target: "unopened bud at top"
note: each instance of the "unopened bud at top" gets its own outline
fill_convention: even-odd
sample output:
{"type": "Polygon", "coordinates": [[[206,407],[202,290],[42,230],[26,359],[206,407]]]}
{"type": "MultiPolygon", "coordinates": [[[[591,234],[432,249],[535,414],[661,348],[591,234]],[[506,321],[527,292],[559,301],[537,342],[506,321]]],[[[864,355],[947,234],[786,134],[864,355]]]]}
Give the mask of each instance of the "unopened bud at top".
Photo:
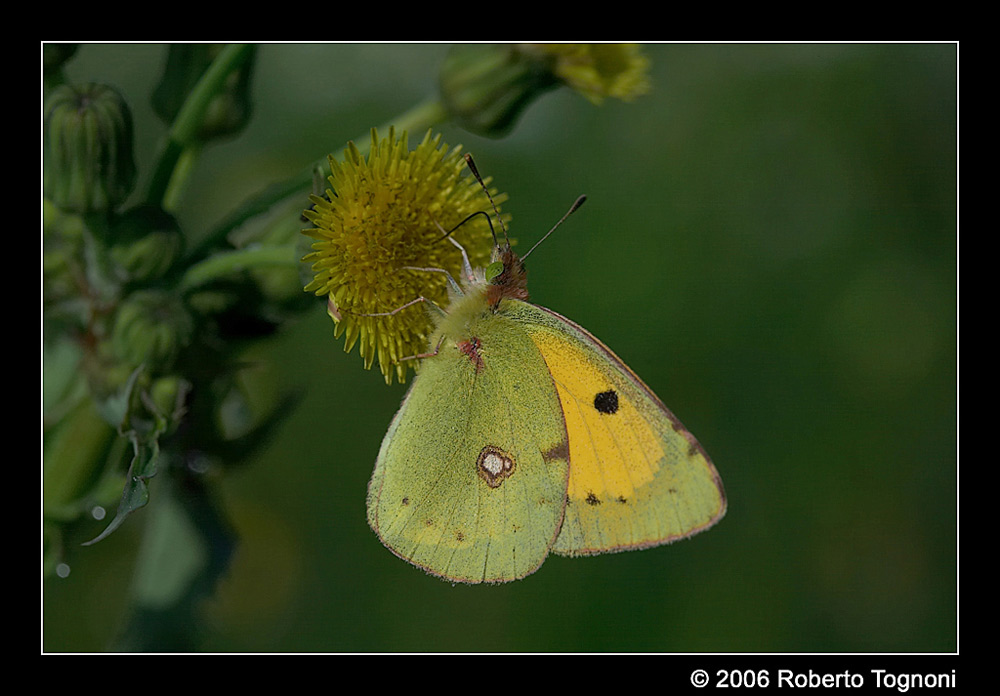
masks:
{"type": "Polygon", "coordinates": [[[44,194],[53,204],[64,210],[81,213],[110,211],[122,203],[132,190],[136,179],[136,171],[133,155],[133,133],[132,118],[127,105],[119,93],[109,86],[98,84],[63,85],[53,90],[46,100],[43,163],[44,194]]]}

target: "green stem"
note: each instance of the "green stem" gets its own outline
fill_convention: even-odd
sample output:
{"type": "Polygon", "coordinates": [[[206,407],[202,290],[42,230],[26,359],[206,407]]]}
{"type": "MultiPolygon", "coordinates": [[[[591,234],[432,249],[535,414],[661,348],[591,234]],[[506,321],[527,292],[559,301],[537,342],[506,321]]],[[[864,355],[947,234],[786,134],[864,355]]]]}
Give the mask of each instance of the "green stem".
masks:
{"type": "MultiPolygon", "coordinates": [[[[301,195],[311,188],[314,178],[314,172],[328,170],[327,158],[323,157],[286,180],[272,184],[247,200],[212,230],[192,253],[190,258],[200,258],[221,242],[230,232],[251,218],[268,210],[275,204],[291,195],[301,195]]],[[[431,98],[417,105],[379,128],[384,132],[391,125],[399,132],[404,130],[412,133],[425,130],[448,119],[448,114],[442,103],[436,98],[431,98]]],[[[366,134],[356,139],[358,148],[365,155],[370,145],[370,137],[366,134]]]]}
{"type": "Polygon", "coordinates": [[[186,181],[195,167],[202,149],[201,143],[195,143],[180,151],[176,160],[172,175],[164,192],[161,200],[163,209],[167,211],[175,210],[179,202],[186,181]]]}
{"type": "Polygon", "coordinates": [[[187,148],[196,144],[197,135],[212,100],[220,90],[229,74],[238,69],[251,55],[253,46],[246,44],[231,44],[222,50],[192,89],[174,120],[165,142],[146,196],[147,203],[157,206],[163,204],[168,187],[176,191],[181,184],[175,176],[175,167],[187,148]]]}
{"type": "Polygon", "coordinates": [[[279,246],[258,246],[217,253],[189,267],[181,279],[178,287],[181,292],[186,292],[217,278],[224,277],[240,271],[256,268],[283,266],[295,267],[298,261],[297,249],[294,244],[279,246]]]}
{"type": "MultiPolygon", "coordinates": [[[[448,113],[441,101],[435,98],[426,100],[383,125],[380,130],[387,131],[390,126],[395,127],[396,132],[408,131],[411,135],[415,134],[422,135],[416,131],[422,131],[448,119],[448,113]]],[[[363,138],[359,140],[366,141],[363,138]]]]}

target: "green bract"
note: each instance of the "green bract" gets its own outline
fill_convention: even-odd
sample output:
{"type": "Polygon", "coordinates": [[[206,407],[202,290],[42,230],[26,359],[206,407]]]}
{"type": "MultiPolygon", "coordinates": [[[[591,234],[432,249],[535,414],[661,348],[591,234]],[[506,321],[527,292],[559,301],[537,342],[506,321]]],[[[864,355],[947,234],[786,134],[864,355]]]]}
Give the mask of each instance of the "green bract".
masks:
{"type": "Polygon", "coordinates": [[[182,349],[190,343],[194,328],[193,319],[178,297],[168,292],[151,290],[132,293],[119,307],[113,328],[112,341],[116,356],[130,366],[144,364],[146,368],[155,373],[169,369],[182,349]]]}

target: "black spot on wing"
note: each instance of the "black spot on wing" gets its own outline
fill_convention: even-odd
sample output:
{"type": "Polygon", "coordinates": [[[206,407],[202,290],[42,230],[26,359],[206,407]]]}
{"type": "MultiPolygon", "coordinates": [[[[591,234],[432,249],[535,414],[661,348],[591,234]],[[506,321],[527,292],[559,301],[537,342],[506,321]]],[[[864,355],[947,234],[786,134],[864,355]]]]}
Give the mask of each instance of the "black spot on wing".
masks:
{"type": "Polygon", "coordinates": [[[619,402],[617,393],[613,390],[606,390],[595,395],[594,400],[594,408],[601,414],[611,415],[617,412],[619,408],[619,402]]]}

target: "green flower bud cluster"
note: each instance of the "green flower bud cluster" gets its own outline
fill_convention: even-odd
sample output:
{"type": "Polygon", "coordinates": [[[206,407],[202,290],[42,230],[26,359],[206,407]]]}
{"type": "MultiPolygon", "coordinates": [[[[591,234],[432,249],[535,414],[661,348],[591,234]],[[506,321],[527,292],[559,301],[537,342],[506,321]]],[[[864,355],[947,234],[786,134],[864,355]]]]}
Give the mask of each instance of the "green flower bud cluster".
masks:
{"type": "Polygon", "coordinates": [[[46,97],[44,107],[43,172],[43,298],[46,344],[69,347],[46,355],[45,380],[64,385],[45,431],[43,488],[47,571],[64,555],[64,526],[86,519],[91,508],[115,508],[123,490],[124,473],[135,452],[125,433],[139,423],[162,423],[160,434],[176,427],[188,393],[179,362],[184,351],[195,341],[196,320],[170,278],[176,277],[184,251],[184,237],[174,217],[156,205],[125,206],[137,180],[131,111],[121,93],[106,85],[64,83],[64,65],[73,53],[71,46],[58,46],[46,51],[46,97]]]}
{"type": "MultiPolygon", "coordinates": [[[[68,321],[71,333],[81,337],[90,357],[85,363],[91,386],[99,398],[115,392],[139,365],[157,374],[172,368],[182,350],[192,341],[194,320],[184,307],[180,294],[170,289],[170,276],[177,270],[184,251],[184,237],[174,217],[158,206],[142,204],[119,212],[135,184],[132,119],[126,100],[110,86],[91,83],[81,85],[63,84],[53,87],[45,101],[43,274],[47,329],[61,330],[68,321]]],[[[53,63],[72,54],[66,50],[53,53],[53,63]]]]}
{"type": "Polygon", "coordinates": [[[154,111],[170,125],[156,158],[146,172],[142,201],[131,200],[137,178],[131,112],[124,96],[108,85],[70,83],[74,45],[46,45],[44,53],[43,219],[44,431],[43,487],[46,572],[54,572],[84,539],[101,540],[150,499],[147,480],[165,473],[187,476],[190,451],[213,463],[239,461],[263,441],[288,408],[243,387],[243,363],[235,364],[236,347],[270,332],[308,303],[298,288],[299,204],[237,229],[202,230],[194,249],[174,214],[206,141],[240,132],[251,116],[250,86],[255,52],[253,45],[186,45],[169,47],[166,69],[152,97],[154,111]],[[116,511],[97,527],[98,511],[116,511]]]}

